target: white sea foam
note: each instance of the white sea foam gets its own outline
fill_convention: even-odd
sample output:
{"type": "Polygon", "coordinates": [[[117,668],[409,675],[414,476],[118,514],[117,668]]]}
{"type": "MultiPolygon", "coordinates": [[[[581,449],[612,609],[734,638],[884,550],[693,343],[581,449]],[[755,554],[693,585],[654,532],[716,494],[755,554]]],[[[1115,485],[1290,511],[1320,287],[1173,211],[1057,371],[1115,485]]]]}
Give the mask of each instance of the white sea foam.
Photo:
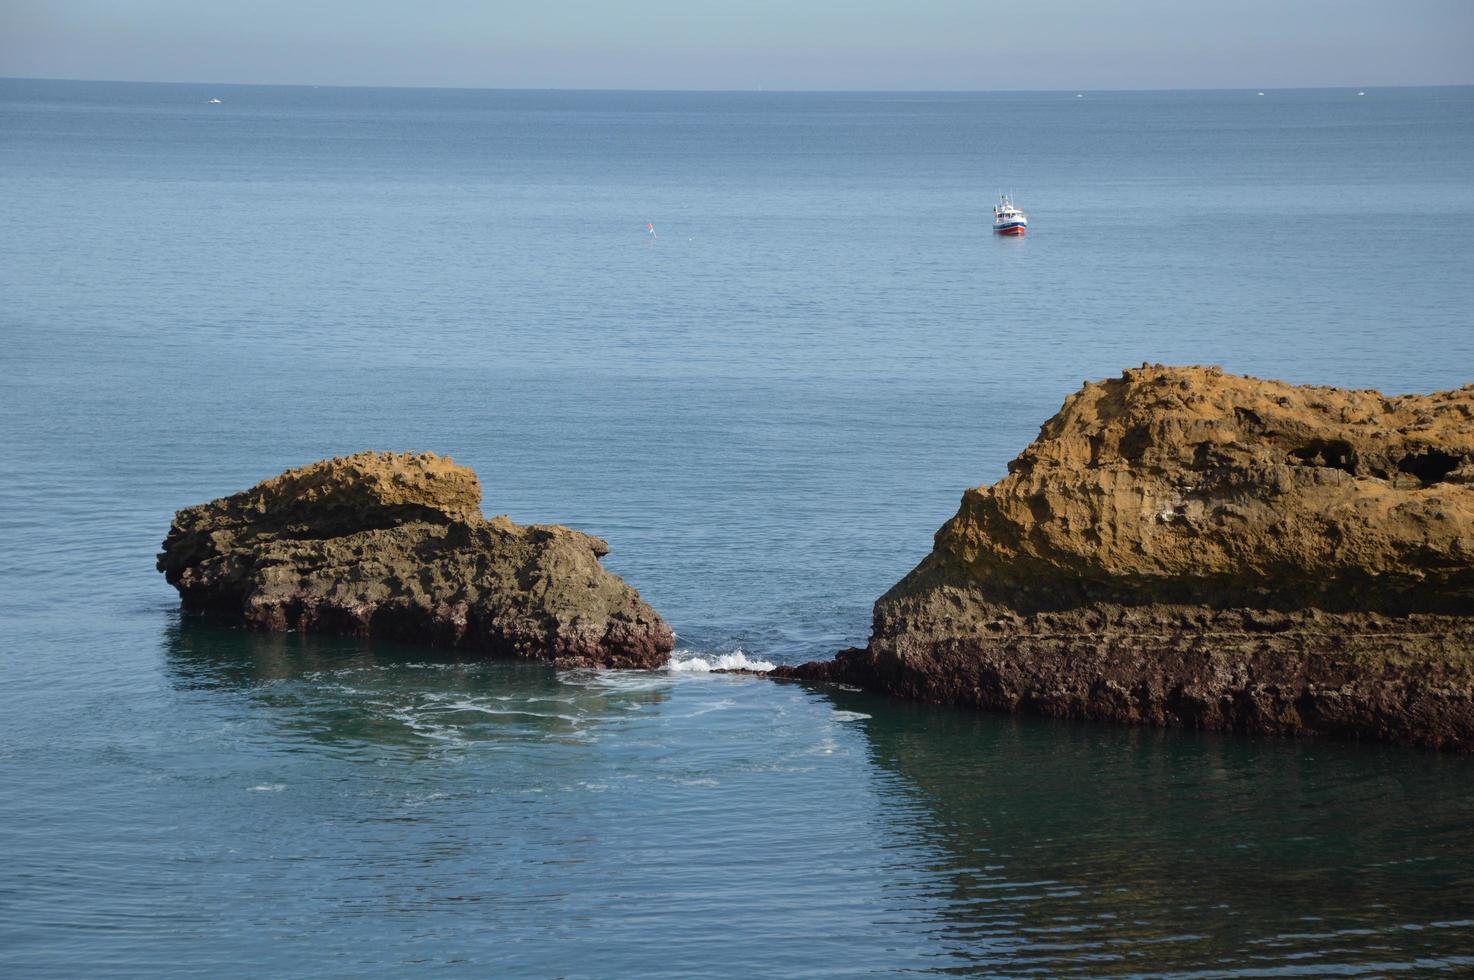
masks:
{"type": "Polygon", "coordinates": [[[870,719],[872,716],[866,713],[844,710],[833,710],[831,717],[837,721],[853,721],[870,719]]]}
{"type": "Polygon", "coordinates": [[[460,712],[509,717],[516,716],[561,720],[575,725],[580,723],[583,719],[573,715],[558,713],[527,710],[494,708],[469,700],[464,700],[436,706],[435,711],[449,713],[460,712]]]}
{"type": "Polygon", "coordinates": [[[558,672],[558,680],[564,685],[592,690],[602,693],[624,694],[639,693],[667,688],[671,682],[668,678],[654,672],[627,670],[595,669],[576,669],[558,672]]]}
{"type": "Polygon", "coordinates": [[[672,656],[667,669],[672,672],[691,673],[705,673],[717,669],[743,669],[759,672],[772,671],[776,665],[770,662],[748,658],[740,649],[732,653],[699,655],[685,650],[677,650],[672,656]]]}
{"type": "Polygon", "coordinates": [[[285,788],[285,784],[275,783],[277,784],[261,784],[249,787],[248,791],[253,792],[282,792],[285,788]]]}

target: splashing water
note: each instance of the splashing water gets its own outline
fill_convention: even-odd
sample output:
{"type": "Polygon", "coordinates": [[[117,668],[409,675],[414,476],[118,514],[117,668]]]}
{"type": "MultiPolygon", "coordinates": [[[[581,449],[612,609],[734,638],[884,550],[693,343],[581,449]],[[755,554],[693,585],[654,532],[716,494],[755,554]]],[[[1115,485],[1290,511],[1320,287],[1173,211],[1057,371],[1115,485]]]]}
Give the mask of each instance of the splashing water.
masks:
{"type": "Polygon", "coordinates": [[[768,661],[749,658],[740,648],[732,653],[720,654],[696,654],[686,650],[676,650],[667,668],[669,672],[684,673],[705,673],[720,669],[730,670],[743,669],[758,672],[772,671],[776,665],[768,661]]]}

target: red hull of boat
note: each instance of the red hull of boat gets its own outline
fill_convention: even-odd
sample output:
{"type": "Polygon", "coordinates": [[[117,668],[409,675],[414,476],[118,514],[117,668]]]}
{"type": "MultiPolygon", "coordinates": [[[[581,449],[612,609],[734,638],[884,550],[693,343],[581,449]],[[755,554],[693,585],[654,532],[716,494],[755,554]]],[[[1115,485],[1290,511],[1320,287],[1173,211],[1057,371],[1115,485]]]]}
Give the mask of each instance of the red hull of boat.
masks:
{"type": "Polygon", "coordinates": [[[996,234],[1012,236],[1021,236],[1025,234],[1026,230],[1026,226],[1016,226],[1012,227],[994,230],[996,234]]]}

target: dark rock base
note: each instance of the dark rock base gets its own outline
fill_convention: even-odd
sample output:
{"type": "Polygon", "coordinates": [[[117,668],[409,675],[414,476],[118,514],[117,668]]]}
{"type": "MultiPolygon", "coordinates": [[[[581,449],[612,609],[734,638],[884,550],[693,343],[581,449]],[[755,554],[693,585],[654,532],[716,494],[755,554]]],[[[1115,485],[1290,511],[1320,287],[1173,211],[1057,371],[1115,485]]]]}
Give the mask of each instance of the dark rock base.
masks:
{"type": "Polygon", "coordinates": [[[1234,610],[1170,614],[1118,609],[1031,617],[1008,623],[998,636],[954,637],[906,647],[873,640],[868,648],[844,650],[832,661],[777,669],[772,676],[840,682],[907,699],[1053,717],[1275,735],[1325,734],[1455,750],[1474,751],[1474,627],[1465,617],[1289,614],[1234,610]],[[1132,621],[1156,621],[1157,629],[1122,629],[1132,621]]]}
{"type": "Polygon", "coordinates": [[[264,632],[296,632],[383,639],[438,648],[473,651],[488,657],[545,660],[558,669],[597,668],[652,670],[666,665],[673,639],[664,624],[615,622],[602,632],[549,623],[534,627],[518,622],[501,622],[470,610],[462,604],[428,607],[405,601],[393,600],[371,605],[346,606],[305,593],[277,602],[248,606],[245,611],[227,606],[203,607],[184,602],[183,609],[216,622],[264,632]]]}

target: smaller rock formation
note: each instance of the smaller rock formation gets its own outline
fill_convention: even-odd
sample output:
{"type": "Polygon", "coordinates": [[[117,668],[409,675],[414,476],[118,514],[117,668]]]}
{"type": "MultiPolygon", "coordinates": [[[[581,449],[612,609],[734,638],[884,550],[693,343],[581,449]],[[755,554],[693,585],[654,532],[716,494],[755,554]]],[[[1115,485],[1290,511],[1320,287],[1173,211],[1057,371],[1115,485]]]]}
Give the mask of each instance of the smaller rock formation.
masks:
{"type": "Polygon", "coordinates": [[[911,698],[1049,715],[1261,733],[1328,732],[1437,746],[1474,748],[1474,387],[1422,396],[1299,386],[1226,374],[1216,368],[1141,367],[1074,393],[998,483],[965,491],[959,513],[937,532],[933,552],[876,603],[868,647],[844,652],[834,661],[778,671],[779,675],[834,679],[911,698]]]}
{"type": "Polygon", "coordinates": [[[296,630],[377,637],[482,651],[489,655],[542,659],[563,667],[592,666],[648,669],[664,665],[675,642],[670,628],[625,582],[599,565],[609,546],[598,538],[558,525],[518,526],[505,517],[485,518],[480,511],[481,488],[475,472],[436,455],[364,452],[291,470],[238,494],[177,512],[157,564],[188,610],[209,613],[262,630],[296,630]]]}

